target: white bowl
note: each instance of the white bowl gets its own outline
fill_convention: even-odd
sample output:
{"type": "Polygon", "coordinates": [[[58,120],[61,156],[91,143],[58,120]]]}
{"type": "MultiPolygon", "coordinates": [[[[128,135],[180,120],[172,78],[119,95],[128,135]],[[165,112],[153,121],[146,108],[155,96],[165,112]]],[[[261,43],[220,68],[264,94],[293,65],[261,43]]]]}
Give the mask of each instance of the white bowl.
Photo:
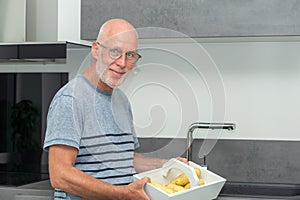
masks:
{"type": "MultiPolygon", "coordinates": [[[[151,200],[189,200],[194,199],[209,200],[216,199],[225,183],[227,180],[218,175],[210,171],[204,167],[202,167],[193,162],[189,161],[189,165],[192,167],[201,169],[201,176],[200,178],[204,179],[205,184],[203,185],[194,187],[190,189],[170,194],[167,193],[149,183],[145,184],[145,190],[151,200]]],[[[144,177],[148,177],[152,180],[159,183],[164,185],[170,182],[174,178],[183,172],[175,168],[170,170],[167,177],[163,177],[163,171],[161,169],[157,169],[137,174],[133,176],[135,181],[144,177]]]]}

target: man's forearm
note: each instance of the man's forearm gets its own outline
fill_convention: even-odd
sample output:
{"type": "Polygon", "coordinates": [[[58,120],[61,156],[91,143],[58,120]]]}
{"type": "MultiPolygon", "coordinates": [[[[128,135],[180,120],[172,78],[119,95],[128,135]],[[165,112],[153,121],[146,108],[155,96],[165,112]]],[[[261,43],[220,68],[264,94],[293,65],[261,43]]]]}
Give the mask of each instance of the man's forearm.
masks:
{"type": "Polygon", "coordinates": [[[127,200],[149,200],[149,199],[144,190],[144,186],[149,180],[148,178],[144,178],[126,186],[115,186],[106,182],[97,179],[85,173],[74,167],[75,159],[76,161],[77,152],[76,148],[64,145],[54,145],[49,148],[49,169],[51,185],[55,188],[60,189],[64,191],[80,197],[83,199],[91,199],[120,200],[118,199],[127,200]]]}
{"type": "Polygon", "coordinates": [[[166,159],[162,159],[156,158],[145,157],[138,153],[134,153],[134,166],[137,173],[138,173],[155,169],[160,168],[161,168],[163,164],[167,161],[166,159]]]}
{"type": "Polygon", "coordinates": [[[49,169],[51,185],[56,188],[60,189],[64,191],[86,199],[120,199],[123,191],[120,187],[112,185],[103,181],[101,181],[85,173],[74,167],[74,164],[77,153],[77,151],[75,148],[63,145],[55,145],[50,147],[49,152],[49,169]]]}
{"type": "Polygon", "coordinates": [[[83,199],[86,200],[94,199],[93,200],[135,200],[149,200],[149,198],[146,194],[144,190],[144,185],[151,180],[146,177],[142,179],[130,184],[126,186],[115,186],[100,180],[96,179],[91,176],[86,174],[75,168],[72,168],[75,170],[71,170],[65,174],[67,178],[66,181],[62,181],[61,183],[66,183],[56,187],[80,197],[83,199]]]}
{"type": "Polygon", "coordinates": [[[68,170],[59,170],[59,174],[55,172],[56,175],[50,175],[51,181],[52,186],[60,189],[64,191],[83,198],[84,199],[121,199],[123,190],[121,188],[99,180],[73,167],[68,170]]]}

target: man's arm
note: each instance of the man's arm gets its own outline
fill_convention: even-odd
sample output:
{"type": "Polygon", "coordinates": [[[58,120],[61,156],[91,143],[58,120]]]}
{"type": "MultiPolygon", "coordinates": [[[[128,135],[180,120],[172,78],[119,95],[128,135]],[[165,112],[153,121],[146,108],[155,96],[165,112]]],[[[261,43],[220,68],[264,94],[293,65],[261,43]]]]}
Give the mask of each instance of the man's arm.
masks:
{"type": "MultiPolygon", "coordinates": [[[[143,156],[139,153],[134,153],[134,167],[137,173],[141,173],[142,172],[151,170],[159,168],[161,168],[164,163],[168,161],[168,160],[165,159],[153,158],[143,156]]],[[[178,160],[186,164],[188,164],[188,160],[185,158],[181,157],[177,157],[178,160]]]]}
{"type": "Polygon", "coordinates": [[[110,199],[114,200],[118,199],[127,200],[149,200],[149,198],[144,191],[144,185],[150,180],[147,178],[142,179],[127,186],[116,186],[97,179],[81,171],[74,167],[74,165],[77,155],[78,151],[76,148],[64,145],[54,145],[49,147],[49,167],[50,179],[52,187],[57,188],[80,197],[84,199],[110,199]]]}
{"type": "Polygon", "coordinates": [[[138,173],[155,169],[160,168],[161,168],[164,163],[168,161],[166,159],[162,159],[156,158],[145,157],[138,153],[134,153],[134,167],[137,173],[138,173]]]}

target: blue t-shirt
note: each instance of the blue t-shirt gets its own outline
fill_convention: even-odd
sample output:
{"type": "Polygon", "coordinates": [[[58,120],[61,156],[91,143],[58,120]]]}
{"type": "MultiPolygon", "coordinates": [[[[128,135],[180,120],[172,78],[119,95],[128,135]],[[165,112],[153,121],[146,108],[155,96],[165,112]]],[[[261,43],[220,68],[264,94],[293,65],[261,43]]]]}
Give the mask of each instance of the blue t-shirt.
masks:
{"type": "MultiPolygon", "coordinates": [[[[47,124],[46,135],[43,148],[47,151],[50,145],[62,144],[74,147],[79,150],[74,167],[96,178],[115,185],[127,185],[133,181],[132,175],[136,174],[133,164],[134,150],[140,146],[136,137],[132,121],[132,114],[130,104],[125,94],[120,89],[114,89],[112,93],[102,91],[97,88],[82,75],[78,75],[57,92],[50,105],[47,120],[47,124]]],[[[55,189],[55,194],[56,199],[80,199],[61,190],[55,189]]]]}

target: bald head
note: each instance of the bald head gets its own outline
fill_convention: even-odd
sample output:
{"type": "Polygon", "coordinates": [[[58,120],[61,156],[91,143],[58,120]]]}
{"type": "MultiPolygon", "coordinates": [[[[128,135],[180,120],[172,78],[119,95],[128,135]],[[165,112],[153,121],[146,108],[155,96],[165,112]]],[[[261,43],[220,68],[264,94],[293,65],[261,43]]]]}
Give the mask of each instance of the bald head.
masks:
{"type": "Polygon", "coordinates": [[[130,39],[129,41],[133,41],[137,40],[137,33],[135,29],[132,24],[131,24],[127,21],[123,19],[113,19],[106,21],[101,27],[97,38],[97,42],[98,41],[103,43],[104,42],[115,37],[119,37],[122,34],[124,38],[126,36],[125,40],[130,39]]]}

